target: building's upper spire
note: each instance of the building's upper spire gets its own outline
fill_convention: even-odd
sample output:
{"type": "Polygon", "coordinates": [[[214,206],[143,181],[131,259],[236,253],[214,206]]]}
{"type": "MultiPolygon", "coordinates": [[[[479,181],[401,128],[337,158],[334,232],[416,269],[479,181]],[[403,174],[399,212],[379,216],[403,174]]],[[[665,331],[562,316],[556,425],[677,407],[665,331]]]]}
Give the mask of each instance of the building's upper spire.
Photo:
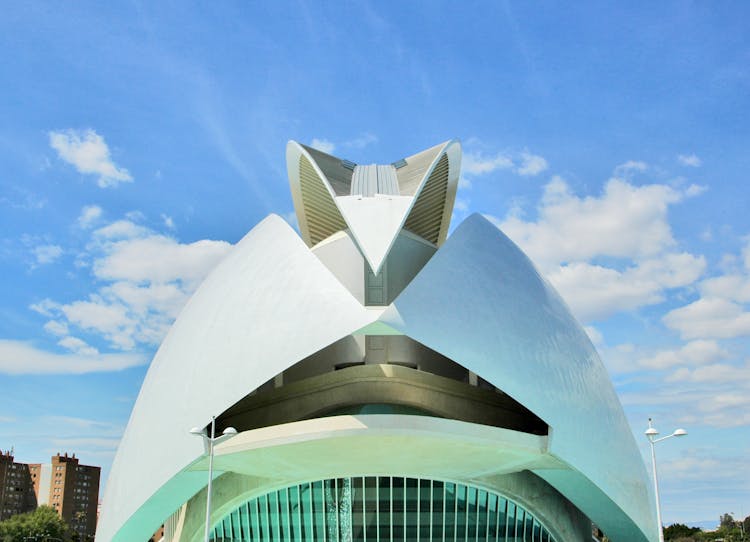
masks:
{"type": "Polygon", "coordinates": [[[289,142],[287,148],[287,167],[294,204],[302,237],[309,246],[313,246],[336,232],[348,229],[374,273],[378,273],[402,227],[436,245],[440,245],[446,239],[458,182],[461,156],[460,143],[454,139],[388,165],[358,165],[293,141],[289,142]]]}

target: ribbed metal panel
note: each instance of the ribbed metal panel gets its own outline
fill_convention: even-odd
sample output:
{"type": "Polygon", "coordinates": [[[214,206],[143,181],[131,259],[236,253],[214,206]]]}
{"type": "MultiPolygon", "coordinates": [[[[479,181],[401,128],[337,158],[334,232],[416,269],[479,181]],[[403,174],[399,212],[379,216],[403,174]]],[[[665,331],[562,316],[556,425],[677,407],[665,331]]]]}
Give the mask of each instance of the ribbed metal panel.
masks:
{"type": "Polygon", "coordinates": [[[371,197],[376,194],[391,195],[399,195],[399,190],[396,169],[393,165],[357,165],[354,169],[352,177],[351,195],[367,197],[371,197]]]}
{"type": "Polygon", "coordinates": [[[380,476],[331,479],[302,484],[282,489],[245,502],[214,526],[211,538],[214,542],[300,542],[307,541],[340,542],[441,541],[510,542],[555,542],[550,533],[532,514],[501,495],[470,486],[435,480],[380,476]]]}
{"type": "Polygon", "coordinates": [[[304,155],[300,157],[300,187],[303,203],[306,223],[311,245],[315,245],[338,231],[346,229],[346,224],[337,207],[330,193],[308,159],[304,155]]]}
{"type": "Polygon", "coordinates": [[[387,195],[399,195],[399,190],[396,169],[393,165],[378,165],[377,169],[378,189],[377,193],[387,195]]]}
{"type": "Polygon", "coordinates": [[[449,163],[448,158],[445,153],[440,159],[419,194],[405,223],[404,228],[432,243],[437,244],[439,239],[442,226],[448,187],[449,163]]]}

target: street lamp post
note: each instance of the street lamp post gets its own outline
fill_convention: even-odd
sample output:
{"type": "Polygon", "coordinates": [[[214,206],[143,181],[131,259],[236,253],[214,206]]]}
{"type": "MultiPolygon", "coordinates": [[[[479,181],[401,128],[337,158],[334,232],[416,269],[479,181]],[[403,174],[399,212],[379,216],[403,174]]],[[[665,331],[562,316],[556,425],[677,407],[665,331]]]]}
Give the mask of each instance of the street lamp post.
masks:
{"type": "Polygon", "coordinates": [[[656,505],[656,510],[658,529],[659,542],[664,542],[663,527],[661,517],[659,490],[656,464],[655,449],[654,444],[672,437],[677,437],[686,435],[687,431],[683,429],[677,429],[672,434],[659,438],[655,438],[659,434],[658,430],[653,427],[651,417],[648,421],[649,426],[645,433],[649,441],[651,447],[652,467],[656,505]]]}
{"type": "Polygon", "coordinates": [[[190,433],[202,437],[209,457],[209,462],[206,511],[204,537],[204,542],[209,542],[211,505],[213,470],[213,466],[214,446],[228,439],[237,434],[237,429],[228,426],[218,438],[215,434],[215,425],[216,417],[213,415],[210,426],[210,436],[208,436],[203,428],[195,427],[190,430],[190,433]]]}

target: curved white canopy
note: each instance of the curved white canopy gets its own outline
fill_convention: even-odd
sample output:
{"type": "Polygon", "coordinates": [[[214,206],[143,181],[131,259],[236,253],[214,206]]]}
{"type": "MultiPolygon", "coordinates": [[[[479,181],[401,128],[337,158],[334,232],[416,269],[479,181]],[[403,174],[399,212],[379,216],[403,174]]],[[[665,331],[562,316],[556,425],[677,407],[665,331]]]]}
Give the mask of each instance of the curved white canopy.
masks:
{"type": "Polygon", "coordinates": [[[655,529],[647,474],[635,441],[607,372],[591,342],[562,299],[538,272],[525,254],[497,228],[478,213],[465,220],[386,311],[379,321],[452,359],[497,386],[546,422],[551,428],[549,452],[570,465],[571,471],[534,470],[570,499],[612,538],[631,541],[646,540],[655,529]]]}
{"type": "Polygon", "coordinates": [[[615,540],[638,541],[654,540],[654,521],[645,469],[609,378],[590,341],[558,295],[537,272],[526,256],[504,235],[480,215],[472,215],[454,233],[385,312],[365,308],[338,281],[281,218],[272,215],[254,228],[210,275],[188,303],[153,360],[117,454],[107,486],[96,540],[124,542],[146,539],[165,518],[205,485],[205,471],[200,470],[202,443],[187,432],[190,427],[206,423],[265,382],[316,351],[362,329],[387,329],[404,334],[444,355],[497,386],[551,426],[546,451],[555,467],[543,462],[530,469],[551,484],[615,540]]]}
{"type": "Polygon", "coordinates": [[[209,424],[212,415],[218,415],[263,383],[298,361],[373,321],[379,313],[366,310],[310,251],[286,222],[276,215],[270,215],[246,235],[208,277],[186,305],[152,361],[118,450],[107,484],[96,540],[130,542],[134,540],[146,540],[165,518],[205,483],[205,476],[180,472],[203,454],[203,442],[187,432],[192,426],[209,424]]]}

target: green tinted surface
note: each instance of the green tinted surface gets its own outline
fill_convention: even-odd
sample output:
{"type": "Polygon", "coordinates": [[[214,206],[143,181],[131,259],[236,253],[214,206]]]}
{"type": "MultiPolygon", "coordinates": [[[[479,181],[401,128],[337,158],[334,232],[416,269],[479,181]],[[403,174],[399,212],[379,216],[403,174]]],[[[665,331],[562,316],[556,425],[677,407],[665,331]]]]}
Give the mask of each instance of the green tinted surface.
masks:
{"type": "Polygon", "coordinates": [[[356,477],[323,480],[282,489],[247,501],[214,525],[211,538],[215,542],[300,542],[305,541],[328,542],[382,542],[391,541],[410,542],[422,540],[519,542],[524,541],[555,541],[547,529],[530,513],[503,496],[474,487],[439,481],[397,477],[356,477]]]}

